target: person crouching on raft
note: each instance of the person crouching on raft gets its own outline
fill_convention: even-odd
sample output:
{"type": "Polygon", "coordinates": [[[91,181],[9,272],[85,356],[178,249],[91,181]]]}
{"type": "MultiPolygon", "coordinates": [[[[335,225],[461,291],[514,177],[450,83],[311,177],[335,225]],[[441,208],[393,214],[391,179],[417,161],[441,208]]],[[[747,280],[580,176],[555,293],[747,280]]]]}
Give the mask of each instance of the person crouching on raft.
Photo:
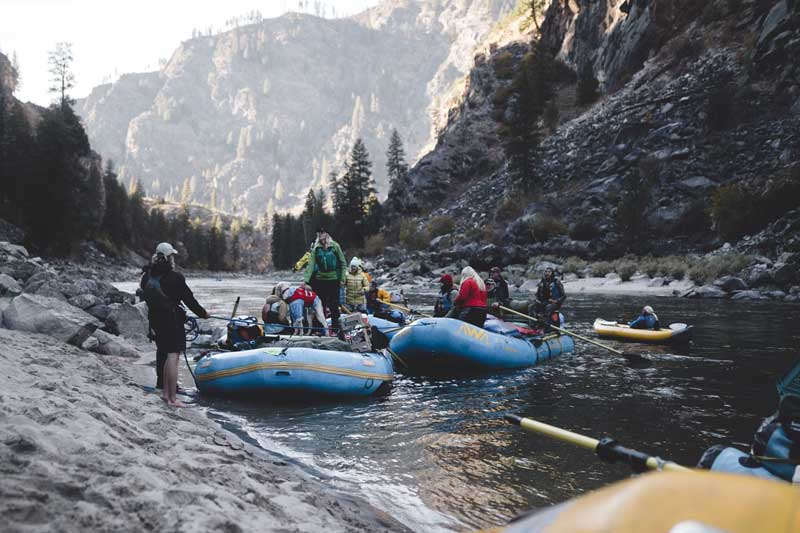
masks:
{"type": "Polygon", "coordinates": [[[643,307],[641,315],[627,325],[633,329],[637,329],[656,330],[660,329],[659,320],[652,307],[648,305],[643,307]]]}
{"type": "Polygon", "coordinates": [[[329,309],[331,320],[331,326],[335,332],[339,331],[340,304],[339,293],[340,289],[345,282],[346,260],[339,244],[333,240],[324,228],[318,228],[318,243],[312,251],[310,260],[307,266],[304,278],[305,283],[311,286],[321,299],[323,305],[329,309]]]}
{"type": "Polygon", "coordinates": [[[148,309],[149,326],[155,337],[157,352],[166,353],[162,397],[170,406],[184,406],[176,399],[178,379],[178,363],[179,353],[186,350],[184,323],[186,319],[186,312],[183,303],[200,318],[208,318],[208,312],[197,302],[187,284],[183,275],[175,271],[175,257],[178,253],[170,243],[162,242],[157,247],[149,270],[143,276],[140,283],[148,309]]]}
{"type": "Polygon", "coordinates": [[[487,313],[487,293],[485,284],[483,280],[472,267],[467,266],[462,271],[459,292],[454,302],[455,306],[451,311],[452,315],[451,318],[455,318],[482,328],[485,322],[487,313]]]}
{"type": "Polygon", "coordinates": [[[440,291],[437,297],[434,307],[434,317],[444,317],[450,312],[454,305],[454,301],[458,295],[458,288],[454,286],[453,279],[450,274],[443,274],[440,278],[440,291]]]}
{"type": "Polygon", "coordinates": [[[545,270],[543,277],[538,286],[536,296],[537,300],[534,306],[537,315],[545,317],[540,322],[545,324],[545,332],[551,332],[551,325],[559,326],[558,312],[566,298],[564,287],[560,280],[556,277],[553,269],[548,267],[545,270]]]}
{"type": "MultiPolygon", "coordinates": [[[[309,325],[309,328],[313,328],[313,319],[315,316],[318,322],[324,329],[326,322],[321,300],[315,292],[307,285],[303,283],[299,286],[295,288],[286,288],[280,297],[288,304],[289,314],[295,335],[303,335],[303,320],[306,319],[309,325]]],[[[328,333],[333,336],[333,329],[328,333]]],[[[309,329],[310,334],[315,329],[309,329]]]]}

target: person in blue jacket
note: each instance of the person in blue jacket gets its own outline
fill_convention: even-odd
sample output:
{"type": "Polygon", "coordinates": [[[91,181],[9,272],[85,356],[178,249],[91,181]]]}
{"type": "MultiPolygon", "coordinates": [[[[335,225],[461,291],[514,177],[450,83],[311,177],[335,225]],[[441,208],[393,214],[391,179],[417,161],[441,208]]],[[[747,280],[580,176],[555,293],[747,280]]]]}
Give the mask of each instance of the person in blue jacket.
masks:
{"type": "Polygon", "coordinates": [[[641,329],[656,330],[660,329],[658,318],[652,307],[648,305],[643,307],[642,314],[628,324],[629,327],[635,329],[641,329]]]}

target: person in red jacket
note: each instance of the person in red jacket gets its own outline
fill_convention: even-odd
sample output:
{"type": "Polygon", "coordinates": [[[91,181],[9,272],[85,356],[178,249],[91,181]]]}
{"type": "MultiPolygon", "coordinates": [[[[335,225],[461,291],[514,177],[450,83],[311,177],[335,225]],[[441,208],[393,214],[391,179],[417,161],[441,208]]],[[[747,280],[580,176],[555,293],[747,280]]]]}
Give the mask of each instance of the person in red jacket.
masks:
{"type": "MultiPolygon", "coordinates": [[[[299,335],[303,334],[303,321],[305,317],[311,328],[313,321],[312,315],[316,316],[318,322],[324,327],[326,323],[321,301],[317,294],[307,284],[303,283],[295,288],[288,288],[283,291],[281,298],[288,304],[291,322],[294,328],[294,334],[299,335]]],[[[315,330],[309,329],[310,332],[315,330]]]]}
{"type": "Polygon", "coordinates": [[[473,268],[467,266],[462,270],[461,277],[461,282],[458,294],[454,302],[454,309],[458,309],[458,314],[453,317],[479,327],[483,327],[487,313],[487,292],[485,284],[482,279],[473,268]]]}

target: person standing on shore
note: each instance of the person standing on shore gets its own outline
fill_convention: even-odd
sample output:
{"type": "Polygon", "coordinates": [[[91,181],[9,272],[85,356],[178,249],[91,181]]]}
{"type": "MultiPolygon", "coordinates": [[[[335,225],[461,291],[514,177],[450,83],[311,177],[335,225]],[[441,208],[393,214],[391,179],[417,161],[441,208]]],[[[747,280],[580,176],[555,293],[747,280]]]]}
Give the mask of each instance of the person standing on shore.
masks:
{"type": "Polygon", "coordinates": [[[188,287],[183,275],[175,271],[175,257],[178,253],[170,243],[162,242],[157,247],[150,266],[143,276],[140,283],[145,300],[148,305],[148,317],[150,328],[155,337],[157,353],[165,354],[162,397],[170,406],[183,406],[177,401],[178,365],[179,353],[186,350],[186,342],[184,328],[186,313],[183,303],[200,318],[208,318],[208,313],[197,301],[188,287]]]}
{"type": "Polygon", "coordinates": [[[307,266],[304,278],[305,283],[309,284],[320,298],[324,306],[329,308],[332,331],[338,333],[339,329],[340,303],[339,294],[345,280],[346,266],[346,260],[339,244],[333,240],[324,228],[319,228],[317,232],[318,241],[311,253],[311,257],[307,266]]]}

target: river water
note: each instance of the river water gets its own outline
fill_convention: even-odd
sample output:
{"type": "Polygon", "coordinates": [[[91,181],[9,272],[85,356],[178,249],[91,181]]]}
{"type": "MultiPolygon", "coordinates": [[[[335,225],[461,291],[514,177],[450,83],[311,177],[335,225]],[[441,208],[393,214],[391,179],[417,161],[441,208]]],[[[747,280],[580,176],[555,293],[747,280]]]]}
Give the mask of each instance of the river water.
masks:
{"type": "MultiPolygon", "coordinates": [[[[211,416],[266,449],[281,454],[340,489],[360,495],[417,531],[461,531],[501,524],[527,509],[553,504],[631,475],[625,467],[600,462],[592,453],[525,432],[503,421],[504,413],[515,413],[596,437],[613,436],[623,444],[692,466],[708,446],[718,443],[748,444],[761,419],[776,408],[775,379],[791,366],[800,352],[800,306],[783,303],[698,300],[646,296],[572,295],[564,305],[569,329],[592,338],[591,324],[596,317],[615,319],[632,316],[646,303],[654,307],[662,323],[685,322],[695,325],[693,344],[687,349],[608,342],[614,346],[647,359],[636,363],[576,340],[576,351],[536,368],[453,379],[432,379],[399,375],[388,395],[359,401],[302,405],[246,404],[217,399],[202,401],[211,416]]],[[[245,278],[217,280],[188,279],[199,301],[216,313],[229,315],[234,299],[242,297],[238,314],[260,315],[262,301],[275,280],[245,278]]],[[[433,292],[410,295],[415,308],[430,309],[433,292]]],[[[122,290],[132,290],[128,283],[119,285],[122,290]]]]}

